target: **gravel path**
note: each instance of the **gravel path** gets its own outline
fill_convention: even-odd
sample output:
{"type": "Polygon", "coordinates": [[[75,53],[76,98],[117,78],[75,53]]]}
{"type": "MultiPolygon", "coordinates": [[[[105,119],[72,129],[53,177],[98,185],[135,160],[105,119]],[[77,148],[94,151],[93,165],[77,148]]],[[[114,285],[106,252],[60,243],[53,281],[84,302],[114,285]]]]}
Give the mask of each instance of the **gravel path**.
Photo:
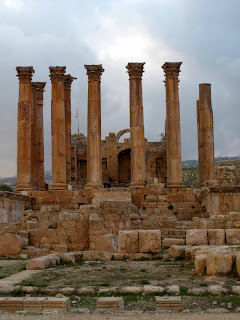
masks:
{"type": "Polygon", "coordinates": [[[36,315],[30,315],[8,314],[0,315],[0,320],[42,320],[40,319],[49,320],[109,320],[129,320],[130,317],[133,320],[193,320],[191,319],[198,320],[240,320],[240,314],[204,314],[200,315],[196,314],[150,314],[152,313],[147,314],[127,313],[123,315],[103,314],[83,314],[79,315],[59,313],[60,314],[36,315]]]}

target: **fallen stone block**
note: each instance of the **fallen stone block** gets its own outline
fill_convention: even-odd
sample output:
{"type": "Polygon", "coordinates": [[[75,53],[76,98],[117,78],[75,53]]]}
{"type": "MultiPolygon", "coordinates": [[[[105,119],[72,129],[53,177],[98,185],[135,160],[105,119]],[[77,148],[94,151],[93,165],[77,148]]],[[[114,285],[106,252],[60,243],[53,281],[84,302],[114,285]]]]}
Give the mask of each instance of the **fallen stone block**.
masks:
{"type": "Polygon", "coordinates": [[[224,245],[226,241],[225,236],[225,230],[223,229],[208,229],[208,239],[209,245],[224,245]]]}
{"type": "Polygon", "coordinates": [[[58,290],[61,294],[65,295],[70,296],[74,294],[75,294],[76,290],[75,288],[71,287],[66,287],[58,290]]]}
{"type": "Polygon", "coordinates": [[[15,255],[20,253],[23,248],[24,243],[22,237],[21,238],[18,234],[12,233],[3,233],[5,234],[0,235],[0,257],[8,257],[11,255],[15,255]]]}
{"type": "Polygon", "coordinates": [[[206,272],[207,263],[207,259],[208,255],[206,254],[200,254],[195,257],[194,266],[195,264],[195,270],[196,274],[205,274],[206,272]]]}
{"type": "Polygon", "coordinates": [[[118,236],[118,252],[121,253],[135,253],[139,252],[139,236],[138,231],[134,230],[131,230],[127,231],[119,231],[118,236]]]}
{"type": "Polygon", "coordinates": [[[240,243],[240,229],[226,229],[226,241],[228,245],[239,245],[240,243]]]}
{"type": "Polygon", "coordinates": [[[179,295],[180,294],[180,290],[178,285],[169,285],[171,286],[167,286],[166,291],[167,293],[175,295],[179,295]]]}
{"type": "Polygon", "coordinates": [[[70,311],[70,299],[68,298],[61,298],[49,297],[43,301],[43,310],[59,310],[70,311]]]}
{"type": "Polygon", "coordinates": [[[206,263],[207,269],[207,275],[227,274],[232,272],[233,264],[233,255],[227,254],[215,254],[211,255],[208,255],[206,263]]]}
{"type": "Polygon", "coordinates": [[[75,264],[76,262],[75,256],[74,252],[69,252],[61,254],[61,262],[64,263],[70,263],[75,264]]]}
{"type": "Polygon", "coordinates": [[[139,230],[139,252],[144,253],[160,253],[161,251],[161,231],[159,230],[139,230]]]}
{"type": "Polygon", "coordinates": [[[186,231],[186,245],[206,245],[208,244],[207,231],[206,229],[190,229],[186,231]]]}
{"type": "Polygon", "coordinates": [[[172,245],[169,250],[170,256],[170,257],[176,259],[174,258],[180,257],[185,258],[185,249],[188,247],[186,246],[172,245]]]}
{"type": "Polygon", "coordinates": [[[122,287],[121,290],[118,290],[124,293],[135,293],[133,294],[141,293],[143,292],[143,288],[139,286],[125,286],[127,287],[122,287]]]}
{"type": "Polygon", "coordinates": [[[143,292],[146,293],[162,293],[164,290],[164,288],[160,286],[144,285],[143,288],[143,292]]]}
{"type": "Polygon", "coordinates": [[[50,259],[47,258],[47,256],[41,256],[43,257],[36,258],[29,261],[26,266],[26,270],[41,270],[45,269],[50,268],[50,259]]]}
{"type": "Polygon", "coordinates": [[[174,245],[178,245],[182,246],[185,245],[185,240],[183,239],[167,238],[166,238],[162,240],[162,246],[166,248],[168,248],[174,245]]]}
{"type": "Polygon", "coordinates": [[[240,286],[233,286],[232,288],[232,292],[240,295],[240,286]]]}
{"type": "Polygon", "coordinates": [[[226,293],[229,291],[225,288],[222,287],[224,286],[218,285],[210,285],[207,289],[208,293],[212,294],[213,295],[222,295],[222,293],[226,293]]]}
{"type": "Polygon", "coordinates": [[[78,289],[77,288],[77,293],[78,295],[82,295],[95,294],[96,292],[96,287],[82,287],[78,289]]]}
{"type": "Polygon", "coordinates": [[[178,312],[182,311],[182,301],[181,297],[164,296],[164,297],[157,296],[156,298],[155,296],[156,306],[156,311],[173,311],[178,312]]]}
{"type": "Polygon", "coordinates": [[[240,212],[230,212],[229,215],[229,220],[232,221],[240,221],[240,212]]]}
{"type": "Polygon", "coordinates": [[[112,260],[113,256],[113,254],[109,252],[101,251],[91,250],[93,251],[83,251],[83,261],[108,261],[112,260]]]}
{"type": "Polygon", "coordinates": [[[187,293],[189,294],[198,295],[202,295],[206,293],[207,291],[207,289],[203,288],[192,288],[188,289],[187,293]]]}
{"type": "Polygon", "coordinates": [[[107,311],[120,312],[124,311],[124,302],[122,297],[102,297],[97,300],[97,310],[102,311],[107,311]]]}

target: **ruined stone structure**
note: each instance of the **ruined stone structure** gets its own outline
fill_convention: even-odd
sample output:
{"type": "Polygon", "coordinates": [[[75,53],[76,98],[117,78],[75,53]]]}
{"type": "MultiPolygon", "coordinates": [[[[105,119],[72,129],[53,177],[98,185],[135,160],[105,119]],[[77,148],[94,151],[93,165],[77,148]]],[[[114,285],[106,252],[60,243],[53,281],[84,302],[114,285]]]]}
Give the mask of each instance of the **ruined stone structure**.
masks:
{"type": "MultiPolygon", "coordinates": [[[[74,78],[70,75],[65,75],[66,67],[50,67],[50,75],[52,86],[52,185],[46,188],[43,179],[43,93],[45,82],[30,83],[34,72],[32,67],[17,67],[19,82],[18,128],[18,161],[17,194],[0,193],[1,201],[0,219],[1,225],[1,234],[4,238],[4,249],[7,241],[13,237],[7,233],[16,233],[20,246],[29,257],[36,256],[36,252],[47,253],[53,250],[58,252],[83,251],[84,259],[127,259],[151,258],[161,255],[161,246],[181,245],[184,247],[170,249],[172,257],[184,255],[194,257],[195,248],[188,249],[185,245],[207,245],[206,254],[195,261],[196,270],[208,269],[207,274],[216,274],[218,270],[224,273],[217,261],[221,260],[209,245],[220,245],[229,246],[240,244],[240,187],[236,185],[234,169],[227,167],[217,167],[215,177],[214,168],[213,117],[210,84],[200,84],[197,112],[200,189],[185,188],[182,183],[179,94],[179,75],[181,62],[172,63],[167,62],[162,66],[165,73],[166,101],[166,136],[161,142],[148,142],[144,136],[142,89],[142,78],[144,63],[127,63],[130,87],[130,127],[117,133],[110,132],[106,139],[101,141],[101,99],[100,84],[103,71],[102,65],[86,65],[88,80],[88,125],[87,138],[82,134],[76,134],[71,137],[71,85],[74,78]],[[130,134],[130,138],[125,138],[123,142],[119,140],[124,133],[130,134]],[[211,256],[212,251],[217,256],[213,263],[211,256]]],[[[236,267],[238,249],[231,247],[231,259],[228,270],[236,267]]],[[[2,250],[0,242],[0,251],[7,255],[6,249],[2,250]]]]}

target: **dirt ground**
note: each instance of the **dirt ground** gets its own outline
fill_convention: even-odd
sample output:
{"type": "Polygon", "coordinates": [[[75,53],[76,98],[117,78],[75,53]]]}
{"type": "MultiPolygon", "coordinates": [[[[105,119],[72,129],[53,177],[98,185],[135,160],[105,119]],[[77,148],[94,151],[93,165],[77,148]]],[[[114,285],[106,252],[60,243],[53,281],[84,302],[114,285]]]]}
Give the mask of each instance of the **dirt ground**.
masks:
{"type": "Polygon", "coordinates": [[[4,315],[0,315],[0,320],[42,320],[40,319],[49,320],[99,320],[129,320],[129,317],[131,317],[131,320],[194,320],[239,320],[240,314],[144,314],[130,313],[123,315],[117,314],[119,315],[107,314],[95,314],[91,315],[87,314],[76,315],[59,313],[60,314],[38,315],[18,315],[12,314],[4,315]]]}

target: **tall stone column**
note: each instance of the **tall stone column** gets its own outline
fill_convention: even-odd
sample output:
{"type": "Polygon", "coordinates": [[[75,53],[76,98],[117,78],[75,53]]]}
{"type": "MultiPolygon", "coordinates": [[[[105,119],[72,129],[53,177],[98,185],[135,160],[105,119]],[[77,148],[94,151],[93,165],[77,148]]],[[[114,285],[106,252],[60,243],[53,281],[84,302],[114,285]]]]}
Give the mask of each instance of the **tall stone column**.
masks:
{"type": "Polygon", "coordinates": [[[199,120],[198,131],[198,140],[199,146],[198,144],[199,156],[199,183],[201,187],[204,182],[214,180],[214,145],[213,122],[213,113],[211,101],[211,84],[204,83],[199,85],[199,101],[197,105],[197,112],[199,120]]]}
{"type": "Polygon", "coordinates": [[[65,109],[65,124],[66,144],[66,178],[67,184],[71,184],[71,85],[74,79],[77,79],[68,74],[69,75],[64,75],[64,89],[65,109]]]}
{"type": "Polygon", "coordinates": [[[58,66],[54,67],[50,66],[50,77],[52,85],[51,115],[52,144],[52,183],[51,190],[62,190],[67,189],[66,176],[66,146],[65,123],[65,114],[64,91],[64,76],[66,68],[65,66],[61,67],[58,66]]]}
{"type": "Polygon", "coordinates": [[[44,171],[44,139],[43,116],[43,96],[44,88],[47,82],[32,82],[32,117],[31,115],[32,121],[32,184],[34,189],[45,190],[44,171]]]}
{"type": "Polygon", "coordinates": [[[101,76],[104,70],[101,65],[84,65],[85,69],[87,70],[88,80],[88,120],[87,143],[87,181],[86,188],[96,188],[102,186],[102,167],[101,144],[101,92],[100,90],[101,76]]]}
{"type": "Polygon", "coordinates": [[[145,186],[146,172],[145,146],[144,129],[143,110],[142,87],[142,80],[143,68],[145,63],[129,63],[126,67],[128,71],[129,75],[130,95],[130,117],[131,139],[131,186],[145,186]]]}
{"type": "Polygon", "coordinates": [[[166,62],[162,67],[165,73],[166,99],[166,127],[167,163],[167,187],[182,187],[182,177],[181,154],[181,144],[180,121],[179,99],[178,78],[182,62],[178,62],[174,63],[166,62]]]}
{"type": "Polygon", "coordinates": [[[30,190],[32,189],[31,180],[31,80],[34,73],[33,67],[32,66],[28,67],[16,67],[17,73],[19,80],[19,91],[18,114],[17,142],[17,184],[16,189],[17,191],[30,190]]]}

